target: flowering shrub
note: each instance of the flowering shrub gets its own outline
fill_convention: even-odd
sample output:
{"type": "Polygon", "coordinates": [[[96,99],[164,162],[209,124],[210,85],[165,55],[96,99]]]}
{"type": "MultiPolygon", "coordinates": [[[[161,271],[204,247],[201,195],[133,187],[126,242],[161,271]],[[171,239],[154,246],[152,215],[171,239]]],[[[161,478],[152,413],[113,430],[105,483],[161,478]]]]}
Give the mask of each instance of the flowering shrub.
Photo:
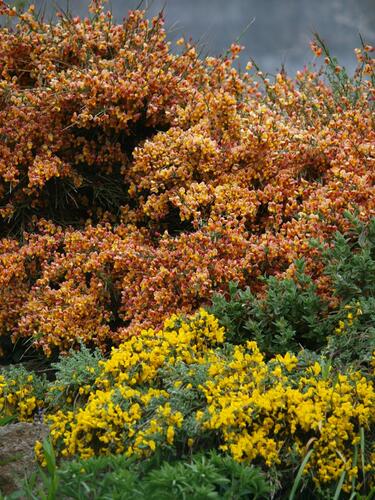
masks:
{"type": "MultiPolygon", "coordinates": [[[[221,232],[209,225],[196,232],[173,237],[163,236],[156,247],[147,232],[122,225],[113,230],[108,226],[87,227],[84,231],[59,229],[48,223],[40,223],[41,234],[29,235],[24,245],[3,245],[3,287],[0,291],[4,313],[0,327],[3,334],[12,333],[14,339],[32,336],[35,346],[41,347],[48,356],[56,346],[63,352],[78,344],[78,340],[99,346],[102,350],[141,329],[161,325],[166,315],[179,311],[189,313],[210,302],[213,290],[227,290],[227,280],[237,282],[239,287],[252,283],[252,294],[245,298],[238,315],[225,323],[231,341],[238,342],[246,338],[255,338],[263,351],[271,354],[296,349],[300,344],[312,348],[322,347],[338,325],[346,305],[360,298],[364,310],[370,310],[357,323],[362,331],[372,327],[371,302],[375,290],[372,276],[374,263],[373,245],[374,219],[368,224],[360,224],[357,231],[349,230],[350,243],[338,234],[334,239],[332,250],[324,250],[328,245],[324,241],[320,248],[311,248],[302,273],[297,260],[279,277],[260,281],[255,278],[262,273],[262,260],[254,245],[229,224],[221,225],[221,232]],[[314,282],[309,273],[318,267],[318,279],[314,282]],[[268,295],[267,299],[256,296],[261,287],[268,295]],[[51,252],[54,260],[48,260],[51,252]]],[[[223,305],[213,310],[222,322],[227,306],[224,299],[223,305]]],[[[268,258],[269,252],[263,251],[263,258],[268,258]]],[[[364,335],[371,338],[371,331],[364,335]]]]}
{"type": "Polygon", "coordinates": [[[0,373],[0,417],[17,416],[18,420],[27,422],[33,421],[34,417],[38,410],[43,408],[47,384],[45,379],[29,372],[23,367],[12,367],[0,373]]]}
{"type": "MultiPolygon", "coordinates": [[[[192,317],[174,315],[164,322],[163,330],[145,330],[125,341],[105,360],[97,353],[91,353],[84,347],[55,364],[56,380],[49,382],[22,369],[7,372],[0,379],[0,416],[13,415],[22,420],[33,420],[39,409],[50,427],[52,441],[63,458],[80,457],[85,460],[91,457],[112,454],[123,454],[138,461],[158,456],[176,459],[213,449],[230,454],[235,461],[259,465],[272,476],[272,471],[281,468],[290,476],[306,454],[311,454],[304,470],[305,481],[313,480],[318,490],[331,487],[345,474],[344,488],[348,491],[353,483],[359,489],[369,487],[373,482],[371,464],[375,456],[375,450],[372,446],[375,428],[374,414],[375,390],[371,372],[366,376],[357,371],[336,372],[326,358],[308,353],[276,355],[267,362],[254,341],[236,345],[226,342],[224,330],[214,316],[202,309],[192,317]]],[[[42,443],[36,443],[36,452],[43,463],[42,443]]]]}
{"type": "MultiPolygon", "coordinates": [[[[316,256],[321,252],[308,246],[311,238],[329,242],[335,231],[349,229],[345,211],[357,209],[359,219],[365,221],[374,215],[374,189],[372,108],[373,74],[372,47],[366,45],[357,51],[359,69],[352,80],[327,54],[325,73],[305,68],[292,79],[280,73],[272,82],[259,72],[238,73],[233,64],[242,48],[234,44],[224,59],[200,58],[193,44],[179,40],[179,51],[172,51],[163,28],[162,15],[148,21],[142,11],[131,11],[122,24],[116,25],[99,0],[92,3],[90,17],[83,19],[61,15],[53,26],[36,17],[33,8],[19,15],[13,28],[0,27],[0,285],[0,339],[5,355],[10,349],[10,340],[33,337],[34,345],[50,355],[56,350],[67,351],[80,339],[104,349],[143,328],[159,328],[165,318],[176,311],[190,313],[210,300],[213,290],[226,291],[230,279],[259,291],[261,274],[293,274],[295,259],[305,257],[307,272],[314,276],[320,294],[329,299],[333,292],[316,256]]],[[[13,17],[16,13],[1,0],[1,14],[13,17]]],[[[318,40],[312,47],[317,55],[323,51],[318,40]]]]}
{"type": "MultiPolygon", "coordinates": [[[[21,205],[31,214],[35,209],[45,214],[63,217],[63,210],[69,210],[71,219],[89,216],[88,206],[92,203],[94,215],[98,209],[118,208],[118,204],[126,199],[126,188],[121,186],[121,170],[127,168],[134,144],[152,134],[155,129],[169,126],[175,103],[188,99],[194,85],[188,85],[185,75],[195,65],[196,53],[188,50],[178,58],[171,54],[162,28],[163,20],[160,15],[149,22],[141,11],[130,12],[123,25],[114,25],[110,15],[104,12],[99,1],[91,4],[92,18],[83,19],[60,16],[59,23],[51,25],[38,19],[33,7],[20,15],[15,30],[1,28],[0,43],[2,58],[0,65],[0,116],[2,140],[1,147],[0,194],[6,198],[1,211],[3,217],[13,221],[21,205]]],[[[0,1],[5,14],[14,14],[0,1]]]]}
{"type": "MultiPolygon", "coordinates": [[[[283,71],[271,81],[255,66],[241,73],[233,66],[242,48],[234,43],[224,58],[200,57],[194,44],[180,39],[173,51],[164,31],[162,14],[148,21],[143,11],[131,11],[121,24],[115,24],[101,0],[93,0],[85,20],[60,13],[54,25],[37,17],[33,7],[20,13],[0,0],[0,12],[9,22],[0,27],[0,354],[7,361],[26,348],[39,349],[49,358],[51,380],[18,366],[0,371],[0,421],[44,419],[50,427],[52,441],[62,459],[78,459],[79,467],[117,466],[116,459],[100,462],[103,455],[120,454],[129,466],[124,482],[151,495],[173,495],[183,482],[188,497],[232,498],[241,491],[265,497],[269,489],[255,465],[262,468],[274,491],[287,494],[299,466],[291,499],[301,483],[315,495],[338,498],[342,489],[353,497],[374,487],[375,390],[373,386],[375,286],[375,190],[373,108],[374,84],[373,48],[367,44],[356,50],[358,69],[351,79],[318,36],[311,46],[314,54],[325,57],[323,69],[307,68],[290,78],[283,71]],[[160,467],[160,459],[174,462],[160,467]]],[[[48,469],[56,492],[58,474],[51,444],[36,443],[36,453],[48,469]]],[[[97,491],[97,478],[89,484],[97,491]]]]}
{"type": "Polygon", "coordinates": [[[79,456],[86,459],[97,454],[123,453],[129,456],[148,457],[158,451],[177,457],[182,455],[216,447],[231,454],[235,460],[261,464],[264,468],[281,467],[291,469],[311,448],[312,454],[305,470],[319,487],[337,481],[345,470],[348,486],[354,478],[359,485],[362,477],[371,471],[371,448],[362,451],[366,455],[362,463],[354,462],[354,449],[359,446],[361,432],[365,435],[370,443],[374,432],[375,389],[371,380],[359,372],[335,373],[324,360],[310,361],[288,353],[284,356],[277,355],[267,363],[254,342],[236,346],[226,344],[223,330],[214,317],[202,310],[187,320],[175,315],[165,322],[162,331],[145,330],[137,337],[132,337],[115,350],[107,361],[100,361],[101,369],[94,388],[80,404],[67,410],[58,410],[47,415],[52,438],[64,457],[79,456]]]}

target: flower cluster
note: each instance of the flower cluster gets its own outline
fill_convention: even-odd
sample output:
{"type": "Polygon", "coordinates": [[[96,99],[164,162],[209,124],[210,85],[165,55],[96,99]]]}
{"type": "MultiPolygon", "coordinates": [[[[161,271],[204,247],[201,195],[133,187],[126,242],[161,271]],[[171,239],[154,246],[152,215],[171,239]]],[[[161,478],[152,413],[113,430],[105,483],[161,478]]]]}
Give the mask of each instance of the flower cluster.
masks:
{"type": "MultiPolygon", "coordinates": [[[[15,216],[19,205],[49,213],[55,209],[70,209],[73,214],[78,206],[87,211],[88,198],[94,194],[90,187],[97,193],[106,183],[120,181],[120,171],[127,168],[134,144],[151,134],[155,128],[168,127],[177,102],[184,103],[195,86],[185,76],[194,68],[196,54],[188,50],[178,57],[170,53],[161,15],[148,22],[142,11],[130,12],[123,25],[115,25],[110,15],[96,2],[97,10],[91,18],[81,19],[61,16],[58,23],[51,25],[38,19],[32,7],[18,17],[18,23],[15,29],[2,28],[0,32],[0,49],[2,56],[0,67],[0,194],[6,200],[1,205],[1,215],[6,218],[15,216]],[[66,194],[57,201],[59,188],[66,194]]],[[[94,211],[101,205],[91,199],[94,211]]]]}
{"type": "MultiPolygon", "coordinates": [[[[160,377],[163,370],[183,363],[187,365],[204,363],[207,355],[216,344],[224,342],[224,329],[219,327],[217,320],[203,309],[188,321],[184,321],[176,315],[165,321],[163,331],[144,330],[140,336],[134,336],[115,350],[107,361],[102,361],[102,372],[95,382],[96,390],[89,395],[86,404],[74,411],[58,411],[49,417],[52,438],[56,441],[62,438],[64,443],[62,454],[66,456],[77,454],[86,458],[98,453],[110,452],[143,455],[155,451],[157,442],[165,442],[165,445],[173,445],[175,433],[181,428],[184,418],[181,410],[170,403],[170,394],[160,377]]],[[[181,388],[174,383],[174,391],[181,388]]]]}
{"type": "Polygon", "coordinates": [[[373,410],[375,393],[373,384],[358,372],[352,374],[335,376],[324,373],[324,366],[316,362],[302,370],[297,370],[297,359],[287,355],[283,358],[277,355],[267,366],[254,343],[248,343],[246,348],[236,346],[229,364],[220,359],[209,367],[209,374],[214,377],[205,384],[204,389],[208,405],[207,410],[208,418],[203,424],[204,428],[222,431],[224,444],[220,448],[230,451],[237,460],[254,460],[260,457],[268,466],[280,464],[294,450],[303,458],[311,446],[313,453],[306,470],[313,471],[313,478],[318,484],[338,480],[345,470],[350,480],[358,475],[358,467],[353,462],[353,445],[358,444],[361,426],[370,431],[374,428],[373,410]]]}
{"type": "Polygon", "coordinates": [[[45,381],[39,377],[32,374],[23,368],[15,368],[9,371],[0,372],[0,417],[5,417],[9,416],[16,417],[21,421],[29,422],[34,420],[38,410],[42,409],[44,405],[44,400],[46,385],[45,381]]]}
{"type": "Polygon", "coordinates": [[[304,471],[311,474],[318,485],[334,482],[346,471],[349,485],[353,478],[360,482],[362,476],[371,470],[367,454],[362,463],[353,461],[362,431],[369,437],[373,436],[375,421],[374,417],[375,393],[373,383],[358,372],[335,374],[325,365],[324,360],[307,362],[290,354],[276,356],[267,363],[254,341],[235,347],[224,343],[225,336],[215,317],[202,310],[191,318],[183,318],[175,315],[166,321],[161,331],[145,330],[137,337],[130,338],[113,351],[109,359],[100,362],[101,372],[95,382],[96,389],[86,396],[86,401],[67,411],[58,410],[47,417],[54,442],[64,457],[78,455],[85,458],[98,454],[123,453],[140,457],[148,456],[159,449],[176,455],[183,450],[198,451],[206,446],[217,447],[231,453],[236,460],[262,464],[266,469],[274,466],[293,467],[296,457],[303,458],[309,450],[314,450],[304,471]]]}
{"type": "Polygon", "coordinates": [[[344,334],[346,330],[350,329],[353,325],[356,319],[363,314],[359,301],[355,304],[347,304],[344,308],[346,311],[346,317],[342,320],[340,320],[335,332],[338,335],[344,334]]]}

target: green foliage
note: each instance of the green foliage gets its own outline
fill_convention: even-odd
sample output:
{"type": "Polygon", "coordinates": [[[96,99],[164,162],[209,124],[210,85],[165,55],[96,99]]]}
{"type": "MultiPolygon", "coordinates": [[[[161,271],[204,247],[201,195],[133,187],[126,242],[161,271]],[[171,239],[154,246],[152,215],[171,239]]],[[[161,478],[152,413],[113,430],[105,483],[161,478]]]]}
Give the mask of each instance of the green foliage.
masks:
{"type": "MultiPolygon", "coordinates": [[[[323,251],[323,258],[326,264],[326,273],[332,280],[334,287],[334,293],[344,302],[349,302],[356,298],[363,298],[375,297],[375,218],[372,218],[368,224],[364,224],[349,214],[346,214],[351,221],[352,226],[350,231],[346,234],[336,233],[333,247],[323,251]]],[[[318,246],[316,242],[313,243],[318,246]]]]}
{"type": "Polygon", "coordinates": [[[257,469],[239,464],[229,457],[222,457],[214,453],[209,456],[197,456],[189,463],[182,462],[174,464],[164,463],[159,470],[153,470],[147,477],[150,498],[163,498],[173,500],[177,498],[186,499],[193,499],[246,498],[265,498],[269,490],[265,481],[257,469]]]}
{"type": "Polygon", "coordinates": [[[215,315],[227,330],[227,339],[232,342],[238,343],[250,338],[255,339],[262,351],[269,355],[279,353],[283,354],[289,351],[297,352],[301,345],[308,348],[316,348],[321,346],[326,336],[326,332],[320,321],[321,314],[325,312],[326,306],[316,293],[316,288],[311,278],[304,273],[304,264],[301,260],[296,263],[297,268],[296,279],[281,279],[274,277],[265,278],[266,288],[266,296],[262,298],[257,297],[248,289],[244,291],[239,290],[235,282],[229,285],[230,295],[227,301],[223,295],[218,294],[213,296],[210,312],[215,315]]]}
{"type": "Polygon", "coordinates": [[[221,293],[214,294],[212,298],[212,306],[208,309],[213,315],[219,319],[220,325],[224,327],[226,332],[226,340],[237,344],[245,341],[248,336],[246,330],[246,323],[249,309],[252,303],[256,300],[249,287],[244,290],[239,289],[237,283],[231,281],[228,285],[228,299],[221,293]]]}
{"type": "Polygon", "coordinates": [[[339,325],[341,320],[345,326],[342,332],[338,333],[339,328],[336,328],[333,332],[327,339],[327,343],[322,352],[325,356],[334,360],[336,365],[341,369],[346,366],[350,366],[355,369],[360,369],[363,371],[370,367],[372,354],[375,350],[375,298],[361,299],[358,301],[353,301],[336,312],[332,317],[339,325]],[[361,314],[354,319],[353,324],[350,325],[347,318],[351,311],[361,311],[361,314]]]}
{"type": "MultiPolygon", "coordinates": [[[[332,247],[322,251],[326,267],[325,272],[333,283],[334,293],[339,299],[339,307],[325,320],[330,326],[330,335],[323,353],[335,360],[336,364],[347,365],[356,365],[364,370],[370,363],[371,355],[375,348],[375,218],[372,218],[368,224],[364,224],[352,215],[346,214],[351,223],[351,229],[344,235],[337,233],[332,247]],[[340,328],[340,320],[344,324],[344,328],[340,328]]],[[[313,242],[314,246],[318,246],[317,242],[313,242]]]]}
{"type": "Polygon", "coordinates": [[[45,458],[47,471],[46,472],[40,469],[39,473],[43,482],[44,491],[39,491],[38,496],[32,498],[37,498],[41,500],[53,500],[57,497],[59,477],[58,479],[55,453],[52,444],[47,438],[43,443],[43,447],[44,457],[45,458]]]}
{"type": "Polygon", "coordinates": [[[21,488],[8,496],[2,497],[0,493],[0,500],[15,500],[21,498],[21,499],[36,500],[56,500],[59,498],[58,491],[59,480],[55,452],[51,442],[49,439],[45,439],[43,443],[43,454],[46,464],[46,471],[40,467],[39,469],[26,478],[21,488]]]}
{"type": "Polygon", "coordinates": [[[100,372],[99,362],[104,359],[104,357],[99,349],[91,350],[82,343],[80,345],[80,350],[71,350],[67,356],[60,356],[59,361],[51,365],[56,371],[56,382],[67,387],[73,388],[81,386],[88,383],[93,383],[100,372]]]}
{"type": "Polygon", "coordinates": [[[74,499],[81,500],[89,498],[103,499],[166,499],[218,499],[251,498],[255,499],[268,498],[270,489],[259,469],[235,462],[230,456],[220,456],[215,451],[207,455],[195,455],[188,460],[169,463],[165,462],[159,464],[154,459],[141,462],[121,456],[96,457],[85,461],[80,460],[62,463],[56,470],[52,448],[45,441],[44,446],[44,454],[47,459],[47,472],[39,471],[43,484],[42,490],[38,490],[35,476],[25,482],[24,487],[15,495],[23,495],[28,499],[74,499]]]}
{"type": "MultiPolygon", "coordinates": [[[[164,386],[168,391],[169,395],[168,402],[171,405],[172,411],[180,411],[184,416],[184,420],[180,429],[176,429],[175,443],[179,442],[178,446],[183,452],[188,450],[187,445],[187,435],[195,442],[191,447],[192,450],[199,449],[206,449],[217,445],[216,439],[211,432],[207,431],[203,433],[201,427],[197,423],[195,416],[195,412],[199,409],[205,410],[205,399],[201,391],[197,389],[200,385],[206,383],[208,376],[208,366],[205,364],[188,364],[180,362],[166,368],[161,372],[161,376],[164,386]]],[[[162,401],[155,398],[153,403],[155,410],[162,401]]]]}
{"type": "Polygon", "coordinates": [[[8,416],[0,418],[0,427],[4,426],[14,421],[15,420],[15,416],[8,416]]]}
{"type": "Polygon", "coordinates": [[[312,453],[313,453],[313,449],[310,449],[307,453],[302,462],[299,468],[289,496],[289,500],[294,500],[296,494],[299,488],[303,473],[306,466],[312,453]]]}
{"type": "Polygon", "coordinates": [[[71,350],[67,356],[60,356],[58,362],[51,364],[55,372],[55,381],[50,385],[47,397],[47,400],[50,406],[62,408],[67,400],[77,402],[80,395],[80,389],[85,388],[86,394],[94,384],[100,372],[99,362],[104,359],[102,353],[97,349],[91,350],[81,342],[79,351],[71,350]]]}

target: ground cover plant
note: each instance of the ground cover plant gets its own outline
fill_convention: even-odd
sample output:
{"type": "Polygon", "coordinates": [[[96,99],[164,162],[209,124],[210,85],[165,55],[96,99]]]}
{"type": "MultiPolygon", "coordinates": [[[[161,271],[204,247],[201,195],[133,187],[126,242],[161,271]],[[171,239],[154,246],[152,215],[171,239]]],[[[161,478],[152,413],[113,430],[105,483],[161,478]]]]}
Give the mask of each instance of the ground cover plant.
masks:
{"type": "Polygon", "coordinates": [[[322,66],[305,67],[292,78],[282,71],[274,77],[263,74],[254,61],[242,72],[235,65],[241,46],[234,43],[222,58],[201,57],[197,46],[181,38],[173,48],[167,38],[162,14],[150,20],[142,10],[131,12],[117,25],[102,1],[92,1],[87,19],[60,13],[55,23],[48,22],[32,8],[18,11],[0,0],[4,23],[0,28],[0,333],[0,357],[6,367],[0,371],[0,422],[43,420],[50,427],[50,441],[36,443],[36,455],[44,469],[26,481],[21,494],[31,498],[146,498],[249,498],[295,498],[302,494],[317,498],[370,498],[374,493],[374,438],[375,268],[374,61],[370,44],[357,49],[358,68],[352,77],[338,63],[318,35],[310,45],[317,58],[324,57],[322,66]]]}

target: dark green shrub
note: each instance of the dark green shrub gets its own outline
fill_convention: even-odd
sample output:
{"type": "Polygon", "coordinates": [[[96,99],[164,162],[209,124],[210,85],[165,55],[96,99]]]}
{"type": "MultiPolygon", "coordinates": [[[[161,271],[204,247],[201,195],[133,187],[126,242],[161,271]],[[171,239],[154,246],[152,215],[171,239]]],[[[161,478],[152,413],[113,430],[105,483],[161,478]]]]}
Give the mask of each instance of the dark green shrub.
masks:
{"type": "Polygon", "coordinates": [[[255,339],[262,351],[269,355],[291,351],[296,352],[302,346],[313,349],[323,346],[326,334],[325,326],[321,321],[321,316],[326,310],[327,306],[318,296],[312,279],[304,273],[304,262],[298,260],[296,279],[281,279],[274,277],[265,278],[266,288],[266,298],[255,297],[249,289],[240,291],[234,282],[229,285],[230,295],[228,300],[221,294],[214,294],[210,310],[227,330],[227,339],[232,342],[238,343],[250,338],[255,339]]]}
{"type": "MultiPolygon", "coordinates": [[[[353,299],[375,297],[375,218],[372,218],[368,224],[364,224],[354,217],[347,214],[351,221],[352,227],[346,234],[336,233],[333,247],[323,251],[323,258],[326,264],[326,273],[331,279],[333,284],[334,294],[339,297],[342,301],[347,303],[353,300],[353,299]]],[[[317,242],[313,241],[314,246],[320,246],[317,242]]]]}

